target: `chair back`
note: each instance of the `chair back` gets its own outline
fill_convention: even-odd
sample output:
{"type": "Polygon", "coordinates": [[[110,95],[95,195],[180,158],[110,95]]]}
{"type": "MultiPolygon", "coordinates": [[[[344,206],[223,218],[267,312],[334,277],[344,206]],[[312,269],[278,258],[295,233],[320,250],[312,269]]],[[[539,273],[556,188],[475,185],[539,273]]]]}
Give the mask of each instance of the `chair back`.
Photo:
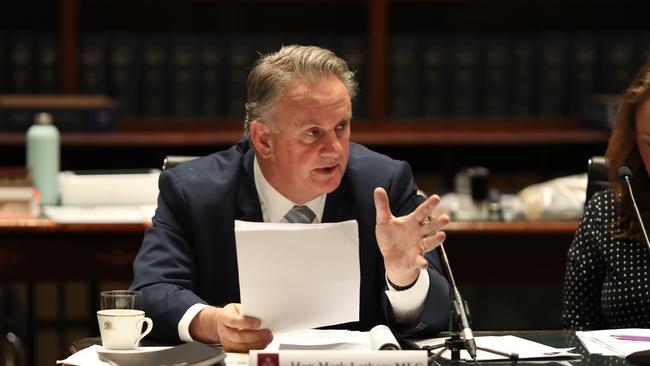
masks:
{"type": "Polygon", "coordinates": [[[590,200],[594,193],[603,190],[608,189],[610,185],[608,174],[608,163],[604,156],[593,156],[588,160],[587,175],[587,184],[585,205],[590,200]]]}
{"type": "Polygon", "coordinates": [[[26,362],[26,355],[24,347],[20,338],[12,330],[16,325],[9,319],[13,316],[17,316],[12,311],[13,296],[12,285],[7,284],[5,285],[0,285],[0,366],[23,366],[26,362]]]}
{"type": "Polygon", "coordinates": [[[197,158],[200,156],[195,156],[173,155],[169,155],[164,158],[164,159],[162,167],[162,170],[164,170],[172,168],[186,161],[192,160],[197,158]]]}

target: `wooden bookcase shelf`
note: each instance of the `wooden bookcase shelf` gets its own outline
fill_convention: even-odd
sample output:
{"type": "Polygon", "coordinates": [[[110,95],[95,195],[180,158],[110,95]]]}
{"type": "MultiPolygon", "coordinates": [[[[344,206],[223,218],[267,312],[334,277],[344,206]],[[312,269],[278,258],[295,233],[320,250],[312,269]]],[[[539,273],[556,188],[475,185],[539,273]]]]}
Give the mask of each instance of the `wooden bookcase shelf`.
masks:
{"type": "MultiPolygon", "coordinates": [[[[583,128],[581,122],[576,120],[542,120],[538,119],[520,120],[492,120],[486,119],[442,120],[365,121],[354,121],[352,129],[352,141],[373,146],[393,146],[408,145],[419,146],[486,145],[518,145],[605,144],[609,135],[608,131],[583,128]]],[[[62,133],[62,142],[64,146],[200,146],[212,145],[230,145],[242,138],[242,124],[235,121],[225,121],[174,119],[144,119],[125,121],[119,131],[107,133],[62,133]]],[[[23,145],[25,140],[24,133],[0,133],[0,145],[23,145]]]]}

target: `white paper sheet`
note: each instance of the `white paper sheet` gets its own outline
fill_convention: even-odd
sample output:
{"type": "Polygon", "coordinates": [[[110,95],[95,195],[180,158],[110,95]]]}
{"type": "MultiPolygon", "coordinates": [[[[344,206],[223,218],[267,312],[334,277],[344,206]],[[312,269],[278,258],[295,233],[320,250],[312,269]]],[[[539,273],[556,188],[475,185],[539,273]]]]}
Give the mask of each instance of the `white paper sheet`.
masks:
{"type": "Polygon", "coordinates": [[[325,326],[359,320],[359,298],[360,276],[358,226],[355,220],[338,223],[314,224],[292,224],[256,223],[235,221],[235,230],[241,301],[244,314],[262,319],[262,328],[271,329],[274,333],[325,326]]]}
{"type": "MultiPolygon", "coordinates": [[[[522,338],[510,335],[503,336],[485,336],[475,337],[476,347],[482,347],[508,353],[517,353],[520,359],[541,359],[552,358],[575,357],[580,357],[580,355],[575,353],[568,352],[574,348],[556,348],[522,338]]],[[[480,349],[477,352],[477,361],[507,360],[507,357],[488,352],[480,349]]],[[[446,338],[432,338],[434,339],[410,340],[409,342],[420,347],[433,346],[443,344],[446,338]]],[[[461,360],[470,361],[471,359],[467,351],[461,349],[461,360]]],[[[451,359],[451,352],[447,350],[441,356],[447,359],[451,359]]]]}
{"type": "Polygon", "coordinates": [[[634,352],[650,349],[650,341],[642,341],[620,340],[615,337],[622,335],[646,337],[650,337],[650,329],[636,328],[628,328],[624,329],[610,329],[591,331],[576,331],[576,335],[589,353],[596,354],[601,354],[607,356],[613,356],[624,357],[634,352]]]}

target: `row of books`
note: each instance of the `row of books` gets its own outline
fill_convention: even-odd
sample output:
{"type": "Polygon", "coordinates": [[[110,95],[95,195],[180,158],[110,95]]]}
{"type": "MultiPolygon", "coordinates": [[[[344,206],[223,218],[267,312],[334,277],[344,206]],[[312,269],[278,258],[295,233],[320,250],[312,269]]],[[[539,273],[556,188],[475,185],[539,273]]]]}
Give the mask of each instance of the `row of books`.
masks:
{"type": "MultiPolygon", "coordinates": [[[[313,44],[332,49],[347,61],[357,73],[361,83],[365,84],[365,70],[366,52],[365,37],[360,34],[351,34],[343,36],[325,35],[314,36],[286,34],[160,33],[135,34],[117,33],[103,33],[83,34],[79,42],[78,63],[80,92],[86,94],[106,94],[120,102],[122,116],[176,116],[243,117],[246,94],[246,81],[249,71],[260,54],[264,54],[277,50],[284,44],[313,44]]],[[[6,34],[0,36],[0,45],[6,44],[4,50],[0,49],[0,72],[6,79],[0,78],[0,93],[52,93],[51,81],[55,86],[57,64],[56,43],[51,35],[34,33],[6,34]],[[44,73],[50,76],[47,83],[42,82],[44,73]],[[48,54],[46,65],[43,56],[44,52],[48,54]]],[[[360,102],[355,107],[355,115],[365,115],[365,104],[360,102]]],[[[361,94],[357,101],[365,99],[361,94]]]]}
{"type": "Polygon", "coordinates": [[[392,117],[486,116],[490,117],[511,116],[548,116],[580,114],[584,99],[594,94],[619,94],[623,92],[640,66],[647,61],[650,48],[650,35],[619,31],[594,33],[566,32],[519,34],[493,33],[469,33],[397,34],[390,38],[389,75],[389,112],[392,117]]]}
{"type": "MultiPolygon", "coordinates": [[[[638,67],[646,61],[650,45],[650,34],[624,31],[588,33],[574,31],[547,33],[422,33],[392,34],[389,39],[387,59],[387,111],[392,118],[459,116],[553,116],[579,113],[582,97],[593,94],[617,94],[623,91],[638,67]]],[[[153,33],[83,33],[79,41],[78,66],[81,93],[109,95],[120,102],[122,116],[165,116],[243,117],[247,75],[258,56],[278,49],[285,43],[313,44],[332,49],[349,63],[356,72],[360,86],[360,93],[354,105],[355,117],[366,116],[367,74],[370,62],[366,34],[343,34],[219,33],[199,32],[185,33],[157,32],[153,33]]],[[[0,33],[0,93],[52,93],[58,91],[58,44],[54,34],[21,32],[17,33],[0,33]]]]}

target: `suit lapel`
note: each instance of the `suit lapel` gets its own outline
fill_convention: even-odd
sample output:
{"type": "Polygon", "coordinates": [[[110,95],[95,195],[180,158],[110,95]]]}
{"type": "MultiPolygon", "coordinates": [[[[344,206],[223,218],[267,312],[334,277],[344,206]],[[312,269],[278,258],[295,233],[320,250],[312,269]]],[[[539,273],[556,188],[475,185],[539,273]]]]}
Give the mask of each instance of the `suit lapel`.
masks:
{"type": "Polygon", "coordinates": [[[258,222],[263,222],[261,206],[255,185],[253,169],[254,153],[253,149],[248,148],[248,140],[244,140],[240,145],[243,151],[242,167],[239,171],[238,185],[236,189],[236,194],[235,203],[236,211],[235,218],[239,220],[258,222]]]}
{"type": "Polygon", "coordinates": [[[338,222],[353,219],[352,207],[354,207],[354,203],[355,198],[350,194],[349,183],[347,178],[348,174],[345,174],[338,188],[334,191],[328,194],[327,195],[322,222],[338,222]]]}

